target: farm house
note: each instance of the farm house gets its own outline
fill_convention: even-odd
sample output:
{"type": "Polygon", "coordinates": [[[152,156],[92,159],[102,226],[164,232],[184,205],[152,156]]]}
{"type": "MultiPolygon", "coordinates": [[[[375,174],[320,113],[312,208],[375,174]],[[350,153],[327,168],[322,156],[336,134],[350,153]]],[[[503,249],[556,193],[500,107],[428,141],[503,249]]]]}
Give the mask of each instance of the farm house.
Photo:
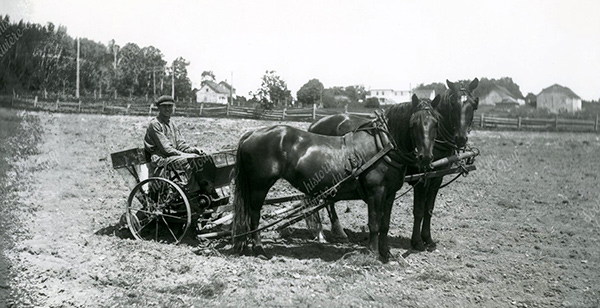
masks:
{"type": "Polygon", "coordinates": [[[215,83],[217,82],[206,80],[208,81],[204,81],[203,85],[200,89],[196,94],[196,102],[202,103],[203,102],[208,103],[227,104],[229,95],[235,96],[235,90],[234,88],[231,94],[231,86],[225,82],[215,83]]]}
{"type": "Polygon", "coordinates": [[[401,103],[411,101],[412,92],[408,90],[381,89],[371,89],[366,96],[367,99],[374,97],[378,98],[381,105],[388,105],[401,103]]]}
{"type": "Polygon", "coordinates": [[[505,88],[506,87],[495,85],[488,93],[480,98],[480,104],[484,105],[488,105],[495,106],[493,105],[506,106],[520,106],[525,104],[525,100],[521,97],[516,97],[505,88]]]}
{"type": "Polygon", "coordinates": [[[568,112],[572,113],[582,109],[582,103],[581,98],[570,89],[566,87],[556,84],[544,89],[537,95],[537,109],[548,109],[551,113],[568,112]]]}

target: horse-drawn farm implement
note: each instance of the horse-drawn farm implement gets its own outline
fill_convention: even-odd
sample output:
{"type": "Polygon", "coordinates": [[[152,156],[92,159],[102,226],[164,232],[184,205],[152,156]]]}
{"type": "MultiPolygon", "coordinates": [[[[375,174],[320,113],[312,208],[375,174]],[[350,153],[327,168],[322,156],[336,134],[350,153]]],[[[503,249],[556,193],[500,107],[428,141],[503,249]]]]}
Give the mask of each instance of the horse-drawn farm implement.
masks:
{"type": "MultiPolygon", "coordinates": [[[[231,150],[209,154],[203,160],[203,166],[199,171],[208,183],[209,190],[203,190],[191,192],[176,178],[148,177],[148,162],[145,157],[143,149],[136,148],[110,154],[114,170],[127,170],[126,180],[132,183],[132,188],[127,200],[124,217],[128,228],[134,238],[142,240],[153,240],[168,243],[180,243],[192,228],[198,238],[214,238],[231,236],[230,224],[233,216],[230,210],[230,186],[236,160],[236,150],[231,150]]],[[[263,222],[259,228],[237,236],[242,236],[265,230],[282,230],[316,213],[327,204],[323,201],[346,181],[359,176],[362,171],[382,157],[378,156],[365,164],[363,168],[341,180],[333,186],[313,197],[308,197],[302,193],[266,199],[263,205],[287,204],[262,215],[263,222]]],[[[432,169],[450,164],[449,168],[406,176],[405,181],[420,181],[428,178],[445,176],[450,174],[465,175],[470,171],[477,170],[473,160],[480,153],[475,150],[466,151],[432,162],[432,169]]]]}

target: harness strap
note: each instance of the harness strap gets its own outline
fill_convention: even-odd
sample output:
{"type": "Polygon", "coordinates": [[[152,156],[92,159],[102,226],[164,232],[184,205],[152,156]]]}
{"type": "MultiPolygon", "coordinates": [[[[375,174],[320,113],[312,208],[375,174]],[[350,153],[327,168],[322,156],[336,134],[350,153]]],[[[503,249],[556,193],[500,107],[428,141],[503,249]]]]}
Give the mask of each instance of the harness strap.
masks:
{"type": "Polygon", "coordinates": [[[359,176],[364,171],[369,168],[376,162],[384,156],[393,149],[393,145],[389,142],[382,150],[378,152],[372,157],[364,164],[360,167],[352,172],[351,176],[355,177],[355,178],[359,176]]]}
{"type": "Polygon", "coordinates": [[[405,153],[400,150],[392,136],[390,135],[388,126],[384,116],[376,113],[381,124],[375,137],[377,148],[378,150],[384,148],[383,144],[391,144],[393,148],[388,154],[384,156],[384,161],[388,164],[395,168],[399,169],[406,165],[411,165],[416,163],[416,158],[409,153],[405,153]]]}

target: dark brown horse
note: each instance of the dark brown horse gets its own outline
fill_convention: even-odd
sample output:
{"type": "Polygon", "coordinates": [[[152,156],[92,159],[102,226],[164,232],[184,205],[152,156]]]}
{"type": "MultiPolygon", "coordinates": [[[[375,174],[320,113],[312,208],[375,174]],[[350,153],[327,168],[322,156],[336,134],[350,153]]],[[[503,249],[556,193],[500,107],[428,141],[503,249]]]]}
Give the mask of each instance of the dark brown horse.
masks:
{"type": "MultiPolygon", "coordinates": [[[[374,252],[378,252],[383,262],[387,262],[390,256],[387,240],[391,210],[395,193],[401,188],[407,166],[414,163],[429,165],[433,156],[433,147],[437,129],[438,115],[427,101],[418,100],[415,95],[413,102],[396,106],[388,110],[385,115],[389,125],[389,131],[382,130],[376,121],[342,137],[336,137],[314,134],[288,126],[281,125],[264,128],[244,134],[238,144],[235,178],[233,236],[235,248],[240,252],[249,244],[245,235],[259,227],[260,212],[268,191],[277,180],[282,178],[304,193],[313,197],[330,188],[336,188],[325,199],[332,200],[362,199],[368,204],[369,247],[374,252]],[[336,187],[335,185],[350,174],[348,170],[355,170],[377,155],[378,151],[391,143],[397,146],[387,155],[396,158],[393,163],[381,158],[363,172],[336,187]]],[[[252,237],[254,254],[265,256],[259,232],[253,232],[252,237]]]]}
{"type": "MultiPolygon", "coordinates": [[[[454,83],[447,80],[448,89],[441,95],[441,102],[434,107],[441,115],[441,120],[438,126],[438,136],[434,150],[434,160],[452,155],[456,150],[465,146],[468,140],[467,136],[472,122],[474,113],[478,106],[478,98],[472,97],[472,92],[478,85],[479,80],[476,78],[469,83],[454,83]]],[[[412,247],[417,250],[434,249],[435,243],[431,236],[431,218],[437,194],[443,178],[439,177],[419,182],[408,183],[414,186],[414,202],[413,209],[414,221],[411,242],[412,247]]],[[[365,119],[361,117],[349,115],[333,115],[314,122],[309,128],[310,132],[329,135],[341,135],[356,128],[364,123],[365,119]]],[[[333,204],[327,206],[332,225],[332,233],[339,238],[346,238],[333,204]]],[[[422,172],[419,168],[409,166],[406,174],[414,174],[422,172]]],[[[437,169],[449,168],[448,165],[437,169]]]]}

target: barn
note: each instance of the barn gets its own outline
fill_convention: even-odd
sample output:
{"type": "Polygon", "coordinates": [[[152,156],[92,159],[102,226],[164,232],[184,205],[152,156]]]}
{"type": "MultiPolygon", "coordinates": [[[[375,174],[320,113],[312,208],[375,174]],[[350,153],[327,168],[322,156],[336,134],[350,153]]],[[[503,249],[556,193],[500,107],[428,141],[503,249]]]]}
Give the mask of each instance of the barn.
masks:
{"type": "Polygon", "coordinates": [[[480,104],[484,105],[488,105],[495,106],[493,105],[504,106],[520,106],[525,104],[524,98],[513,95],[509,90],[502,86],[498,85],[494,85],[487,94],[483,95],[480,99],[480,104]]]}
{"type": "Polygon", "coordinates": [[[201,88],[196,94],[196,102],[224,104],[226,105],[231,94],[235,99],[235,89],[231,90],[231,86],[225,82],[216,83],[216,82],[208,80],[204,80],[201,88]]]}
{"type": "Polygon", "coordinates": [[[553,113],[566,112],[570,112],[572,113],[582,109],[582,102],[580,97],[567,87],[556,84],[544,89],[537,95],[537,109],[546,109],[553,113]]]}

